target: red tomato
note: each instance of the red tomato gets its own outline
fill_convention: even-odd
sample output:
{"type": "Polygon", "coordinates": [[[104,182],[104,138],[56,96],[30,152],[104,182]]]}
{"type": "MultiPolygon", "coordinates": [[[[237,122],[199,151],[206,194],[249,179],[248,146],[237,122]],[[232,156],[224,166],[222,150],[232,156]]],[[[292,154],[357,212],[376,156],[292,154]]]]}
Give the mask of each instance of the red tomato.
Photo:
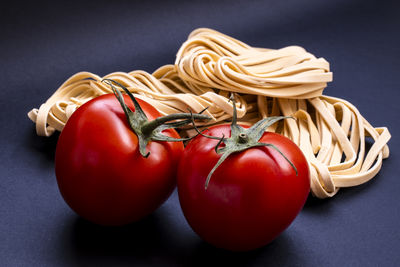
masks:
{"type": "MultiPolygon", "coordinates": [[[[199,135],[187,145],[180,161],[178,173],[178,190],[180,203],[184,214],[191,227],[201,238],[217,247],[237,251],[244,251],[258,248],[270,242],[289,226],[303,207],[309,193],[310,185],[309,171],[307,161],[300,149],[290,140],[278,134],[267,132],[262,135],[260,142],[273,144],[294,164],[298,171],[298,175],[286,159],[274,149],[270,147],[253,147],[241,152],[231,154],[216,170],[213,174],[206,190],[205,187],[206,178],[220,157],[214,150],[218,140],[210,139],[199,135]]],[[[228,138],[231,132],[230,125],[214,126],[203,134],[220,137],[224,134],[228,138]]]]}
{"type": "MultiPolygon", "coordinates": [[[[69,119],[59,138],[56,151],[55,167],[58,185],[63,198],[76,213],[90,221],[103,225],[121,225],[137,221],[152,212],[166,200],[173,190],[176,184],[176,174],[178,162],[183,150],[183,142],[150,142],[147,146],[147,150],[151,152],[148,158],[143,158],[139,152],[137,135],[131,130],[120,104],[113,94],[98,97],[81,106],[69,119]]],[[[143,101],[137,100],[150,120],[160,116],[155,108],[143,101]]],[[[173,138],[180,138],[175,130],[166,130],[162,133],[173,138]]],[[[126,94],[123,99],[133,112],[135,106],[126,94]]]]}

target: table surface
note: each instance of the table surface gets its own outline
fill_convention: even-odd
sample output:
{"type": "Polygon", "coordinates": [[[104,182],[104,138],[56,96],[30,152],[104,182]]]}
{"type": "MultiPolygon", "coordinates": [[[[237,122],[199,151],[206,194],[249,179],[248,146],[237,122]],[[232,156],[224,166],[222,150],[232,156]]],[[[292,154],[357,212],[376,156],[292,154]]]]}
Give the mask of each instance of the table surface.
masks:
{"type": "Polygon", "coordinates": [[[0,120],[1,124],[0,183],[0,266],[127,266],[136,265],[187,266],[212,264],[250,266],[396,266],[400,261],[400,214],[399,173],[397,169],[399,147],[400,37],[400,6],[393,1],[358,1],[354,0],[310,1],[225,1],[194,0],[190,1],[83,1],[63,3],[53,1],[37,3],[12,1],[0,9],[1,36],[0,41],[0,120]],[[266,247],[248,253],[235,253],[216,249],[202,241],[189,227],[181,212],[176,192],[154,213],[140,222],[121,228],[103,228],[84,221],[71,211],[59,195],[54,173],[54,152],[58,136],[48,138],[36,136],[33,123],[27,118],[26,113],[46,100],[59,85],[76,72],[86,70],[102,76],[115,71],[145,70],[150,72],[162,65],[174,62],[176,52],[189,33],[197,27],[210,27],[258,47],[279,48],[290,45],[300,45],[319,57],[323,57],[331,63],[334,79],[325,90],[325,94],[343,98],[353,103],[374,126],[387,126],[392,133],[391,156],[385,160],[381,171],[372,181],[358,187],[343,189],[332,199],[320,200],[310,197],[301,213],[283,234],[266,247]]]}

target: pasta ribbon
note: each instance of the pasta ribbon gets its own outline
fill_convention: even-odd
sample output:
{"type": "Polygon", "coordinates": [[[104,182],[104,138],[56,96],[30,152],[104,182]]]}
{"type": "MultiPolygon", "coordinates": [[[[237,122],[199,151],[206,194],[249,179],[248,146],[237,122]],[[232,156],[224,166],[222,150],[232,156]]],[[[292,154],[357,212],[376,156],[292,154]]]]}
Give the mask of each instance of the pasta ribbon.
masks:
{"type": "MultiPolygon", "coordinates": [[[[29,118],[36,123],[37,135],[49,136],[56,131],[61,131],[68,119],[76,109],[88,101],[103,94],[112,93],[111,89],[102,83],[102,79],[112,79],[122,84],[137,97],[153,105],[163,115],[188,111],[199,112],[208,107],[204,113],[212,117],[212,124],[223,123],[232,118],[233,109],[229,99],[230,92],[237,92],[236,108],[241,123],[250,125],[262,118],[282,115],[297,118],[272,125],[267,130],[281,134],[289,138],[301,148],[309,163],[312,194],[320,199],[334,196],[341,187],[349,187],[359,185],[372,179],[380,170],[383,159],[389,156],[388,142],[391,135],[386,127],[373,128],[354,106],[344,99],[323,95],[323,90],[332,79],[329,64],[325,59],[316,57],[299,46],[291,46],[280,49],[255,48],[231,37],[210,29],[201,28],[192,32],[177,53],[175,64],[162,66],[151,74],[140,70],[129,72],[115,72],[102,77],[89,72],[79,72],[65,81],[39,109],[32,109],[28,114],[29,118]],[[368,137],[372,144],[369,150],[365,149],[368,137]]],[[[189,136],[195,132],[188,130],[189,136]]]]}

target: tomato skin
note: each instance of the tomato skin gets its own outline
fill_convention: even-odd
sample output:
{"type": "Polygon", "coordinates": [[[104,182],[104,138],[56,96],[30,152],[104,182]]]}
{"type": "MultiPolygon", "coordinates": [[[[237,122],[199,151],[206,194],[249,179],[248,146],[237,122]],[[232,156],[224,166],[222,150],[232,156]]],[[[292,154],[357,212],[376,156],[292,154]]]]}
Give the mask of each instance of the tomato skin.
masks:
{"type": "MultiPolygon", "coordinates": [[[[88,220],[101,225],[124,225],[138,220],[149,214],[162,204],[169,196],[175,187],[177,166],[183,150],[183,142],[150,142],[147,146],[147,150],[152,154],[147,158],[143,158],[139,151],[137,136],[131,129],[120,105],[114,95],[108,94],[96,98],[83,105],[70,117],[61,134],[57,143],[55,163],[55,171],[60,192],[67,203],[76,213],[88,220]]],[[[140,105],[150,120],[160,116],[157,110],[147,103],[138,99],[140,105]]],[[[173,138],[180,138],[175,130],[167,130],[162,133],[173,138]]],[[[124,100],[133,112],[135,110],[132,102],[125,94],[124,100]]]]}
{"type": "MultiPolygon", "coordinates": [[[[216,170],[212,176],[207,189],[205,189],[205,182],[207,176],[220,157],[214,150],[218,141],[201,136],[196,137],[187,145],[180,161],[177,182],[180,203],[184,214],[191,227],[201,238],[217,247],[235,251],[245,251],[255,249],[268,244],[290,225],[304,205],[310,191],[310,183],[308,163],[300,149],[290,140],[278,134],[267,132],[261,137],[260,142],[273,144],[281,150],[284,154],[296,167],[298,171],[298,177],[288,162],[275,150],[269,147],[255,147],[229,156],[216,170]]],[[[223,133],[226,137],[230,137],[230,125],[222,125],[211,128],[203,134],[221,137],[223,133]]]]}

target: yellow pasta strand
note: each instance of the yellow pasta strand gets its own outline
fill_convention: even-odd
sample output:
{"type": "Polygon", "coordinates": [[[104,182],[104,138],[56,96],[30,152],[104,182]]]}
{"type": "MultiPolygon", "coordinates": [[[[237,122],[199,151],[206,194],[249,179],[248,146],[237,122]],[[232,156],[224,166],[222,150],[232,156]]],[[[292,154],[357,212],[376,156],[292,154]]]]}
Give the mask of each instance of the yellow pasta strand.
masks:
{"type": "Polygon", "coordinates": [[[237,107],[239,120],[245,124],[252,124],[261,118],[283,115],[296,117],[297,121],[289,120],[270,126],[267,130],[282,134],[289,138],[299,146],[308,160],[311,176],[311,190],[314,196],[320,198],[333,197],[341,187],[355,186],[367,182],[379,172],[383,159],[389,156],[388,142],[391,135],[386,127],[374,128],[368,122],[352,104],[345,100],[323,95],[323,91],[328,82],[332,81],[332,74],[329,69],[329,64],[325,59],[316,57],[299,46],[286,47],[278,50],[252,47],[238,40],[213,30],[201,28],[192,32],[177,53],[175,64],[162,66],[151,74],[143,71],[117,72],[101,77],[88,72],[81,72],[74,75],[61,85],[49,99],[37,109],[31,110],[28,114],[29,118],[36,123],[37,135],[49,136],[56,131],[61,131],[68,119],[79,106],[102,94],[111,93],[111,89],[100,81],[105,78],[116,80],[125,86],[137,97],[146,101],[158,109],[162,115],[190,111],[199,112],[208,106],[205,113],[211,117],[214,124],[231,119],[233,111],[229,98],[230,91],[238,93],[237,107]],[[369,136],[373,142],[372,147],[366,152],[365,141],[369,136]]]}

